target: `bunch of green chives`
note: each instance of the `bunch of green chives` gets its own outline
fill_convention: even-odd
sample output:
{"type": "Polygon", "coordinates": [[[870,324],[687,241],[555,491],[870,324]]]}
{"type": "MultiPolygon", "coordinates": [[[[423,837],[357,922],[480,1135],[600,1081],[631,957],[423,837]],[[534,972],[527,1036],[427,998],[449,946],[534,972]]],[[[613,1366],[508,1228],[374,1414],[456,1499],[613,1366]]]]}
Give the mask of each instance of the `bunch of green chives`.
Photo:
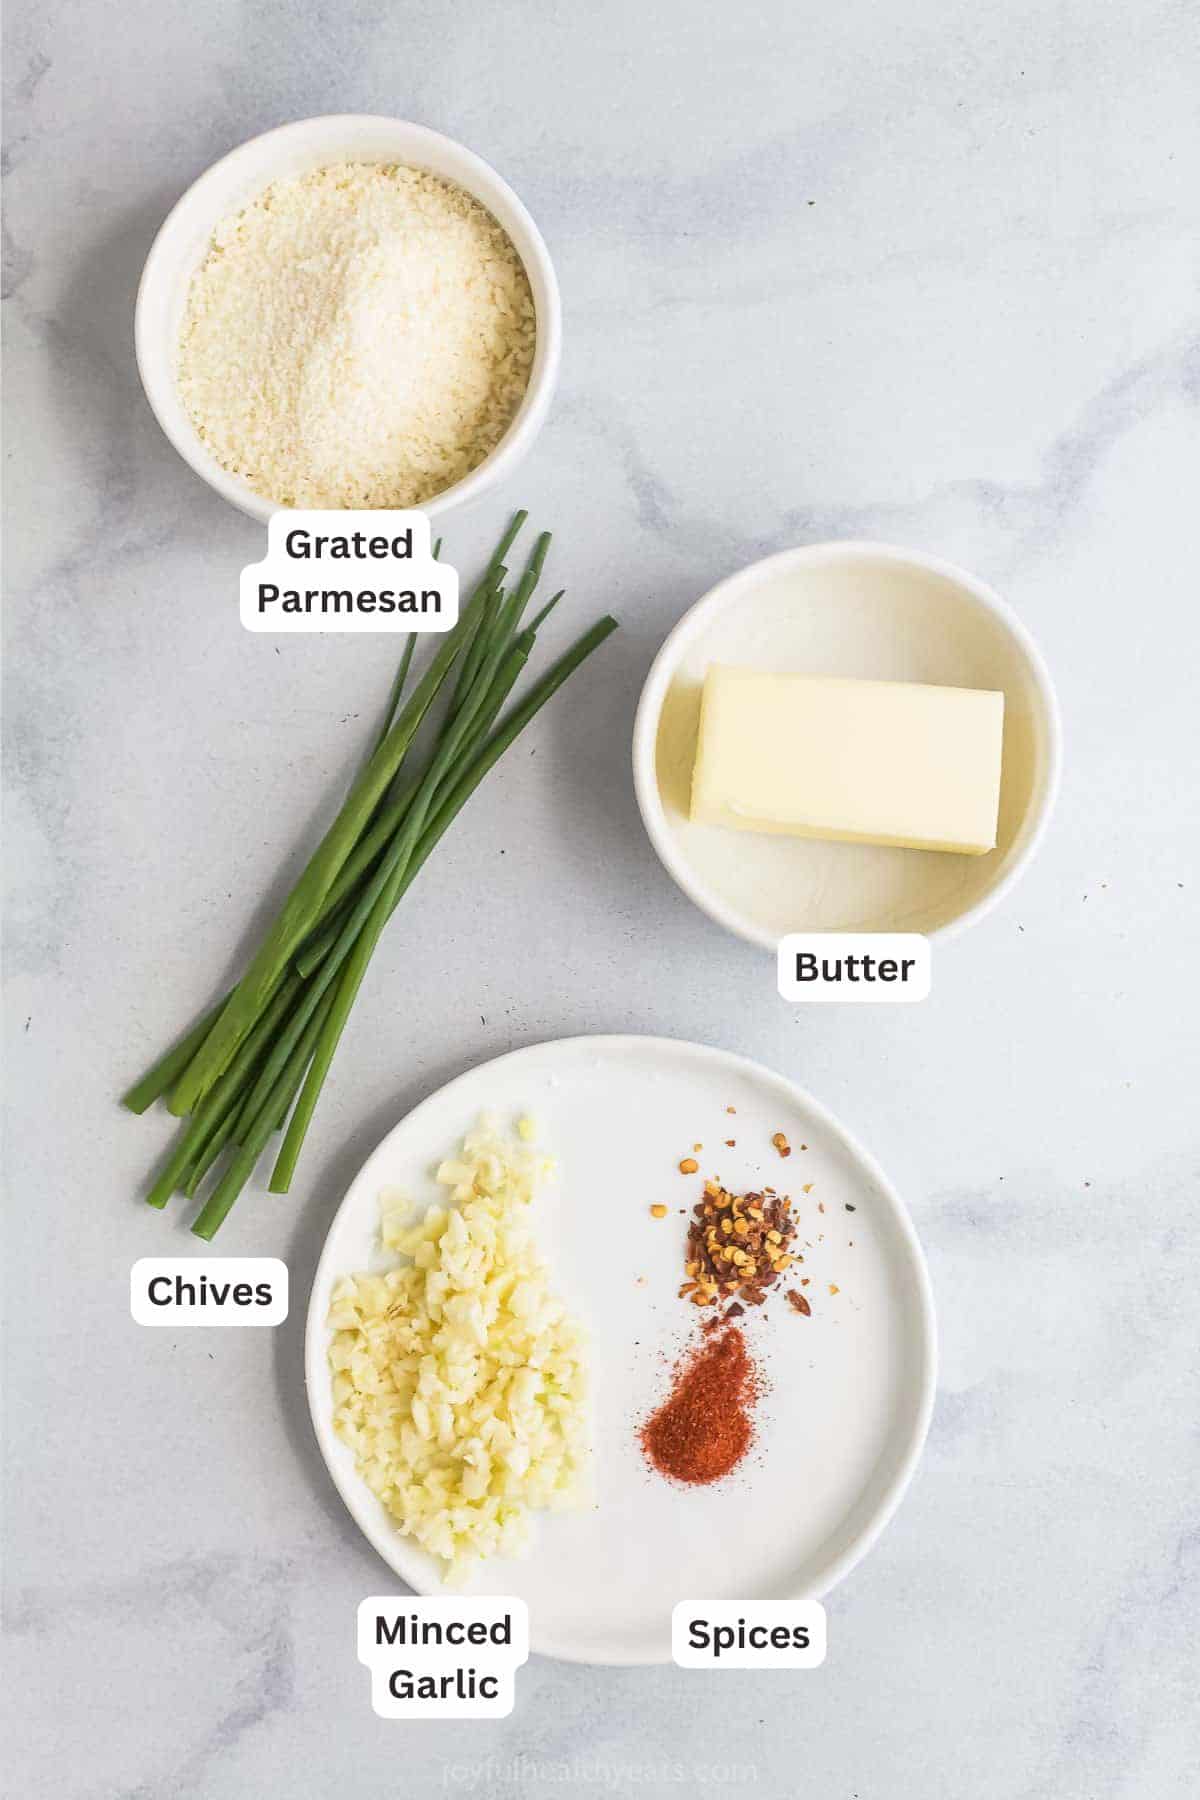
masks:
{"type": "Polygon", "coordinates": [[[539,628],[562,594],[556,594],[527,625],[524,620],[544,566],[550,535],[539,536],[521,577],[508,589],[505,560],[527,516],[516,514],[453,630],[445,635],[407,700],[403,697],[416,639],[410,636],[394,681],[387,714],[368,761],[237,985],[124,1096],[124,1105],[139,1115],[160,1097],[186,1122],[146,1198],[161,1209],[176,1190],[193,1197],[213,1177],[192,1231],[211,1241],[253,1172],[269,1137],[287,1126],[269,1184],[272,1192],[287,1192],[318,1098],[359,986],[384,925],[460,808],[532,718],[617,624],[610,616],[600,619],[506,712],[502,711],[533,649],[539,628]],[[454,672],[456,677],[428,756],[420,760],[413,747],[419,728],[454,672]]]}

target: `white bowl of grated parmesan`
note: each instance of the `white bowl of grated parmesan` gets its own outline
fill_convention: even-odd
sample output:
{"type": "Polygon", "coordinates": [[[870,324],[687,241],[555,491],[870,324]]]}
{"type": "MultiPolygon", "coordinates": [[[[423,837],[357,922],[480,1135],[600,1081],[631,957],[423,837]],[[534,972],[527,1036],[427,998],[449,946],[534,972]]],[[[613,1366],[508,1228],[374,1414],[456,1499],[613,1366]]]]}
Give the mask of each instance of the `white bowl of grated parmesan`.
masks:
{"type": "Polygon", "coordinates": [[[207,170],[179,200],[156,236],[140,282],[135,317],[136,356],[146,396],[164,432],[187,463],[219,494],[249,515],[266,521],[279,507],[358,508],[418,506],[432,517],[477,499],[511,474],[543,424],[557,377],[561,348],[561,306],[557,280],[542,235],[517,195],[484,160],[436,131],[385,116],[335,115],[290,123],[244,143],[207,170]]]}

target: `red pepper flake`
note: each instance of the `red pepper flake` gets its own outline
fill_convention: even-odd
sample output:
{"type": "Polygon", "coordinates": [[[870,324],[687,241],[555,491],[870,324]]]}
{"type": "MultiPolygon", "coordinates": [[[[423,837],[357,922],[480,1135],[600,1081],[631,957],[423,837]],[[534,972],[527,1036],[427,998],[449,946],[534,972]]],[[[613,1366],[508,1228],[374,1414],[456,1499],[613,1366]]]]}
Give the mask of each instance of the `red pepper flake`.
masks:
{"type": "Polygon", "coordinates": [[[786,1291],[786,1298],[795,1311],[804,1316],[811,1316],[811,1305],[805,1296],[793,1288],[786,1291]]]}
{"type": "Polygon", "coordinates": [[[694,1207],[685,1249],[685,1273],[692,1290],[688,1296],[693,1305],[705,1306],[735,1297],[756,1306],[765,1302],[767,1291],[794,1261],[791,1249],[795,1228],[788,1201],[768,1189],[739,1196],[729,1192],[715,1178],[706,1182],[703,1199],[694,1207]]]}
{"type": "Polygon", "coordinates": [[[654,1468],[670,1479],[692,1485],[708,1484],[724,1478],[745,1456],[753,1437],[752,1409],[759,1391],[758,1377],[739,1327],[733,1326],[711,1335],[676,1365],[668,1398],[641,1427],[640,1437],[644,1453],[654,1468]]]}

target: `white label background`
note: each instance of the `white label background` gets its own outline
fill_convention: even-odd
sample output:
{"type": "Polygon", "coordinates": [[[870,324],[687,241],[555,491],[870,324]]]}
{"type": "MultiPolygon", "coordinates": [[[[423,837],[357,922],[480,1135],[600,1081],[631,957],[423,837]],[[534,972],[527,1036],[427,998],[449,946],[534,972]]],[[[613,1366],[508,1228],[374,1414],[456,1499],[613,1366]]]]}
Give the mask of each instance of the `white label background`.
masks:
{"type": "Polygon", "coordinates": [[[904,1004],[927,999],[931,985],[931,953],[928,939],[919,933],[794,933],[781,938],[778,949],[777,976],[779,994],[790,1003],[904,1004]],[[795,974],[797,954],[808,953],[815,957],[819,968],[822,962],[851,957],[871,956],[876,963],[885,958],[899,965],[908,960],[914,963],[906,979],[849,980],[844,973],[839,980],[826,980],[819,974],[815,980],[800,982],[795,974]]]}
{"type": "Polygon", "coordinates": [[[425,514],[416,510],[280,510],[269,520],[267,557],[242,569],[240,581],[240,617],[246,630],[277,635],[300,633],[445,633],[458,621],[459,577],[452,565],[432,559],[430,522],[425,514]],[[430,614],[394,612],[284,613],[281,598],[260,612],[258,584],[270,583],[282,590],[326,589],[375,592],[436,590],[443,600],[440,612],[430,614]],[[288,534],[303,530],[311,539],[319,535],[350,537],[357,530],[369,538],[395,538],[412,529],[412,558],[299,558],[287,553],[288,534]]]}
{"type": "Polygon", "coordinates": [[[370,1596],[359,1604],[357,1619],[357,1658],[370,1669],[372,1706],[378,1717],[399,1719],[495,1718],[510,1715],[515,1702],[515,1669],[528,1660],[528,1608],[524,1601],[514,1597],[414,1596],[370,1596]],[[507,1613],[511,1618],[512,1644],[377,1644],[376,1619],[394,1620],[398,1616],[443,1624],[479,1622],[489,1626],[503,1619],[507,1613]],[[478,1677],[494,1677],[499,1684],[496,1698],[403,1699],[391,1694],[389,1684],[393,1670],[408,1670],[415,1680],[423,1676],[452,1676],[457,1669],[473,1669],[478,1677]]]}
{"type": "Polygon", "coordinates": [[[817,1601],[776,1601],[697,1600],[679,1602],[672,1612],[672,1656],[678,1667],[714,1670],[775,1668],[812,1669],[824,1663],[827,1647],[827,1622],[823,1606],[817,1601]],[[715,1655],[711,1642],[713,1628],[725,1627],[737,1632],[741,1624],[769,1632],[780,1627],[807,1629],[808,1646],[738,1648],[736,1644],[715,1655]],[[689,1640],[692,1621],[701,1621],[708,1630],[709,1647],[697,1649],[689,1640]]]}
{"type": "Polygon", "coordinates": [[[130,1307],[134,1322],[147,1327],[208,1327],[227,1328],[275,1326],[287,1318],[289,1299],[288,1266],[277,1258],[231,1257],[171,1258],[149,1257],[138,1260],[132,1267],[130,1279],[130,1307]],[[173,1285],[177,1274],[198,1290],[201,1277],[221,1288],[246,1283],[253,1290],[259,1283],[268,1282],[273,1293],[270,1305],[262,1305],[255,1298],[245,1305],[237,1305],[229,1297],[219,1306],[210,1298],[207,1303],[155,1304],[149,1297],[150,1284],[158,1277],[168,1278],[173,1285]]]}

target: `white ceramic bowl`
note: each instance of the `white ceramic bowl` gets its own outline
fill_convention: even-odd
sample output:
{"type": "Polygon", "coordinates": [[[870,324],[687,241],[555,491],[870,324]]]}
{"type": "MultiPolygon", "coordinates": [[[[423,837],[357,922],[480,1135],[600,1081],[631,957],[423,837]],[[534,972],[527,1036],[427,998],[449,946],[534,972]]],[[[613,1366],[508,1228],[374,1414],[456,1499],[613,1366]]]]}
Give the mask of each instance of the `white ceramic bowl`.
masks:
{"type": "Polygon", "coordinates": [[[644,824],[661,861],[684,892],[716,922],[772,952],[787,931],[911,931],[944,936],[984,916],[1010,889],[1037,851],[1058,789],[1061,731],[1056,696],[1040,653],[1014,613],[987,584],[944,561],[909,550],[865,542],[832,542],[785,551],[750,566],[722,582],[685,614],[666,640],[647,676],[636,718],[633,751],[635,786],[644,824]],[[688,807],[703,677],[715,661],[813,674],[999,689],[1005,694],[1004,751],[997,848],[979,857],[741,833],[691,822],[688,807]]]}
{"type": "Polygon", "coordinates": [[[556,381],[561,356],[561,304],[556,276],[541,233],[515,193],[487,163],[464,147],[426,127],[383,116],[333,115],[292,122],[248,141],[217,162],[186,191],[163,223],[148,256],[139,287],[135,318],[135,343],[138,366],[147,398],[162,428],[180,455],[223,497],[252,516],[267,521],[277,505],[220,467],[198,436],[178,395],[173,360],[191,279],[219,222],[244,206],[270,182],[341,160],[401,163],[431,171],[461,186],[487,207],[508,234],[526,269],[535,308],[537,337],[533,364],[525,397],[508,431],[489,456],[462,480],[424,504],[422,510],[432,517],[474,500],[506,478],[529,450],[544,420],[556,381]]]}

